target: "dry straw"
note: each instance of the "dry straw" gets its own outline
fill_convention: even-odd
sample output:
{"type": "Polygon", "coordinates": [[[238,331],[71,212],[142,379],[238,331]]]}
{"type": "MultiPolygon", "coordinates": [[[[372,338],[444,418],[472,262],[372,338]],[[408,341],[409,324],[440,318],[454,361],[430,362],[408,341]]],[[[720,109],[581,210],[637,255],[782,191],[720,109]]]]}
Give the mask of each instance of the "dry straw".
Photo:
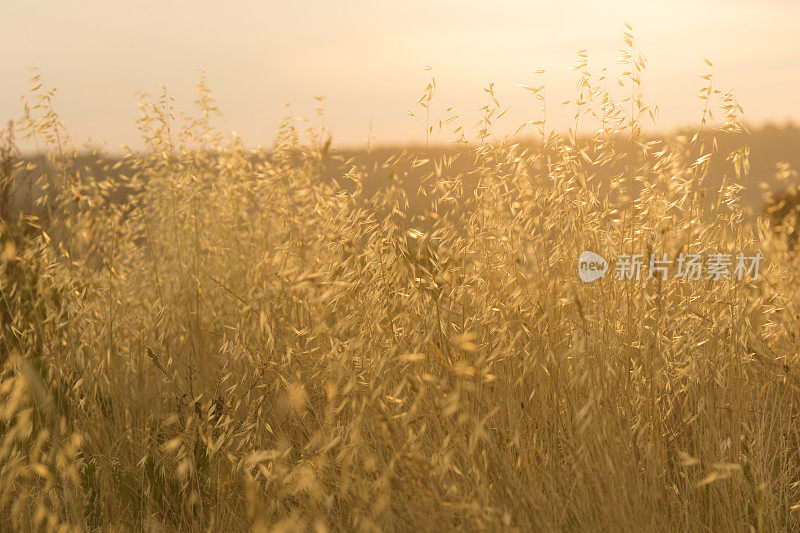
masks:
{"type": "MultiPolygon", "coordinates": [[[[232,531],[249,529],[302,530],[786,530],[797,529],[800,498],[798,445],[797,260],[789,240],[771,231],[768,220],[751,221],[741,206],[741,187],[746,184],[747,150],[722,153],[716,138],[744,131],[736,99],[715,89],[711,73],[704,77],[702,129],[683,138],[646,139],[641,126],[651,114],[640,89],[646,63],[625,31],[621,97],[580,52],[574,122],[564,135],[550,130],[544,73],[527,86],[542,114],[532,118],[531,143],[499,138],[492,131],[503,110],[490,85],[475,139],[452,110],[438,110],[433,79],[420,99],[426,136],[453,134],[455,146],[342,159],[331,148],[326,128],[286,119],[270,152],[253,151],[217,132],[217,106],[201,78],[195,118],[180,115],[167,91],[142,98],[137,124],[146,148],[119,158],[77,156],[38,72],[18,133],[38,138],[47,155],[33,166],[11,165],[41,200],[2,227],[2,320],[0,404],[0,523],[4,529],[232,531]],[[609,256],[626,251],[664,253],[761,252],[765,267],[759,280],[617,282],[609,277],[589,285],[578,281],[574,262],[584,248],[609,256]]],[[[11,167],[1,166],[5,188],[11,167]]]]}

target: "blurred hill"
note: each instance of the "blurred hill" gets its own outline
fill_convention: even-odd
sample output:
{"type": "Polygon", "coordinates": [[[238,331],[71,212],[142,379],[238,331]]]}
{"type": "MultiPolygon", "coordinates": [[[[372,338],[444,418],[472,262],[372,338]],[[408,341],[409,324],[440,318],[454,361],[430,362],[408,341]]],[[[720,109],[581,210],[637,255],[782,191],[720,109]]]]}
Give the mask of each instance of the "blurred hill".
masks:
{"type": "MultiPolygon", "coordinates": [[[[448,155],[451,162],[444,178],[474,169],[474,162],[467,157],[463,148],[444,146],[426,148],[418,146],[385,146],[369,150],[361,149],[332,150],[325,156],[321,180],[336,180],[347,189],[353,184],[342,178],[353,167],[359,168],[365,177],[363,185],[368,192],[376,191],[395,179],[401,183],[413,205],[423,175],[431,170],[431,166],[418,164],[424,160],[437,161],[448,155]]],[[[750,146],[750,172],[744,183],[743,199],[745,208],[754,213],[762,213],[769,196],[779,194],[792,184],[792,180],[780,179],[780,173],[786,174],[786,169],[800,170],[800,127],[790,124],[781,126],[769,125],[741,134],[716,133],[720,154],[726,154],[744,145],[750,146]]],[[[47,163],[42,155],[29,155],[22,157],[21,171],[12,193],[13,204],[17,209],[25,207],[29,209],[37,195],[35,183],[47,163]]],[[[88,154],[79,154],[73,167],[85,183],[91,183],[93,175],[130,176],[134,171],[123,158],[88,154]]],[[[712,166],[712,173],[706,185],[712,188],[725,167],[724,155],[720,155],[712,166]]],[[[681,137],[691,137],[695,132],[678,132],[668,137],[652,137],[678,142],[681,137]]],[[[270,157],[270,153],[255,153],[251,156],[256,159],[270,157]]],[[[519,148],[527,148],[523,143],[519,148]]]]}

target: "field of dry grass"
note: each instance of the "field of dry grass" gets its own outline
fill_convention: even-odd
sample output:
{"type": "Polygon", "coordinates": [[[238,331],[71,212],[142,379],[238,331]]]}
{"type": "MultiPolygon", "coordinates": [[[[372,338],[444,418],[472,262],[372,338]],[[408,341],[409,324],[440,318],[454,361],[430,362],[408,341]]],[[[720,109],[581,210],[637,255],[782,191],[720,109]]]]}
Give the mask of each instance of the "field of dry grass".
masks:
{"type": "MultiPolygon", "coordinates": [[[[798,258],[774,219],[747,216],[741,198],[757,188],[748,177],[748,148],[714,139],[742,133],[742,117],[732,94],[716,92],[707,77],[707,106],[696,135],[653,140],[640,132],[647,110],[638,93],[643,60],[628,53],[627,98],[616,100],[582,68],[575,124],[592,114],[602,125],[590,138],[545,133],[544,118],[532,125],[543,134],[531,145],[490,136],[500,108],[489,90],[481,133],[446,151],[395,152],[376,165],[341,159],[333,176],[326,131],[286,120],[269,155],[253,152],[211,127],[216,110],[210,92],[201,84],[194,118],[178,117],[166,92],[142,102],[139,128],[147,149],[84,169],[39,77],[16,133],[36,135],[47,157],[13,165],[14,149],[4,150],[3,186],[25,187],[25,176],[37,175],[35,207],[2,221],[0,255],[0,529],[203,531],[693,530],[700,531],[796,530],[800,525],[800,388],[798,258]],[[760,253],[764,258],[758,279],[580,280],[575,268],[582,249],[610,258],[622,253],[760,253]],[[399,168],[415,171],[413,202],[399,168]]],[[[798,177],[785,167],[777,177],[788,184],[798,177]]],[[[546,105],[537,86],[531,96],[546,105]]]]}

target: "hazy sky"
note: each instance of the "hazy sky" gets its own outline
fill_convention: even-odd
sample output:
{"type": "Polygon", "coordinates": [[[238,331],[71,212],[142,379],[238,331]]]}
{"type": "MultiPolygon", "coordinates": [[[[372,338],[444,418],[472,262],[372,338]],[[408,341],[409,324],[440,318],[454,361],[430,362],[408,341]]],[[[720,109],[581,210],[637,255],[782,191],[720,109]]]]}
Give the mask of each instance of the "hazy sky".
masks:
{"type": "MultiPolygon", "coordinates": [[[[517,84],[532,82],[535,69],[546,69],[551,104],[573,97],[576,73],[569,70],[578,49],[587,49],[595,71],[606,65],[613,74],[621,70],[615,63],[624,21],[630,22],[649,64],[645,85],[646,98],[660,107],[659,130],[695,122],[702,106],[695,96],[706,57],[714,62],[718,87],[735,90],[750,122],[800,120],[800,2],[788,0],[632,1],[617,0],[527,1],[289,1],[156,1],[0,0],[0,121],[21,115],[20,96],[29,88],[30,67],[39,67],[49,86],[58,88],[57,107],[73,136],[80,140],[106,141],[112,150],[122,143],[137,144],[133,123],[137,91],[158,92],[162,81],[183,105],[191,102],[198,69],[203,69],[229,126],[252,145],[268,145],[289,102],[298,116],[312,116],[315,96],[327,97],[327,123],[338,146],[366,143],[371,126],[376,143],[417,141],[424,138],[424,126],[408,115],[432,74],[438,79],[434,109],[453,107],[472,124],[485,100],[482,88],[494,81],[500,102],[511,108],[500,127],[510,130],[522,121],[538,119],[537,105],[517,84]]],[[[553,111],[554,124],[564,126],[570,108],[553,111]]]]}

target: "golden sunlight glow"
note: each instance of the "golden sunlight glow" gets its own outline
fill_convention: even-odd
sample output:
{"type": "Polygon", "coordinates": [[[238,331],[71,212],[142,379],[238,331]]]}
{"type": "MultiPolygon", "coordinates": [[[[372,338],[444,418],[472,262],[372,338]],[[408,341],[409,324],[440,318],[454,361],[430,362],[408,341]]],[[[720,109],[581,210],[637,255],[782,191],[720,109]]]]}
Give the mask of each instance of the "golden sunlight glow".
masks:
{"type": "Polygon", "coordinates": [[[477,1],[335,2],[158,2],[147,0],[124,6],[119,3],[95,1],[4,2],[0,10],[0,27],[4,54],[0,92],[0,117],[16,118],[20,113],[19,96],[28,90],[29,67],[38,67],[49,86],[58,88],[58,110],[77,139],[109,142],[110,149],[135,140],[136,91],[158,92],[162,82],[180,103],[190,102],[198,70],[204,70],[229,127],[251,144],[268,144],[288,101],[298,116],[312,117],[316,96],[326,96],[326,121],[338,146],[366,144],[371,130],[374,143],[420,142],[425,126],[408,115],[432,74],[438,83],[432,107],[453,106],[471,127],[485,98],[481,89],[494,82],[500,103],[511,108],[499,127],[511,131],[523,121],[535,119],[537,104],[517,85],[531,82],[535,69],[546,69],[553,126],[565,128],[571,109],[556,104],[573,95],[577,75],[570,69],[578,49],[588,49],[593,72],[607,65],[612,79],[620,70],[615,61],[624,22],[630,22],[649,64],[644,86],[646,99],[660,108],[656,129],[671,129],[695,121],[701,104],[695,96],[706,57],[715,63],[715,84],[725,90],[734,89],[749,122],[800,120],[796,97],[800,79],[800,49],[796,31],[800,4],[786,1],[748,2],[735,0],[652,2],[648,1],[482,2],[477,1]]]}

